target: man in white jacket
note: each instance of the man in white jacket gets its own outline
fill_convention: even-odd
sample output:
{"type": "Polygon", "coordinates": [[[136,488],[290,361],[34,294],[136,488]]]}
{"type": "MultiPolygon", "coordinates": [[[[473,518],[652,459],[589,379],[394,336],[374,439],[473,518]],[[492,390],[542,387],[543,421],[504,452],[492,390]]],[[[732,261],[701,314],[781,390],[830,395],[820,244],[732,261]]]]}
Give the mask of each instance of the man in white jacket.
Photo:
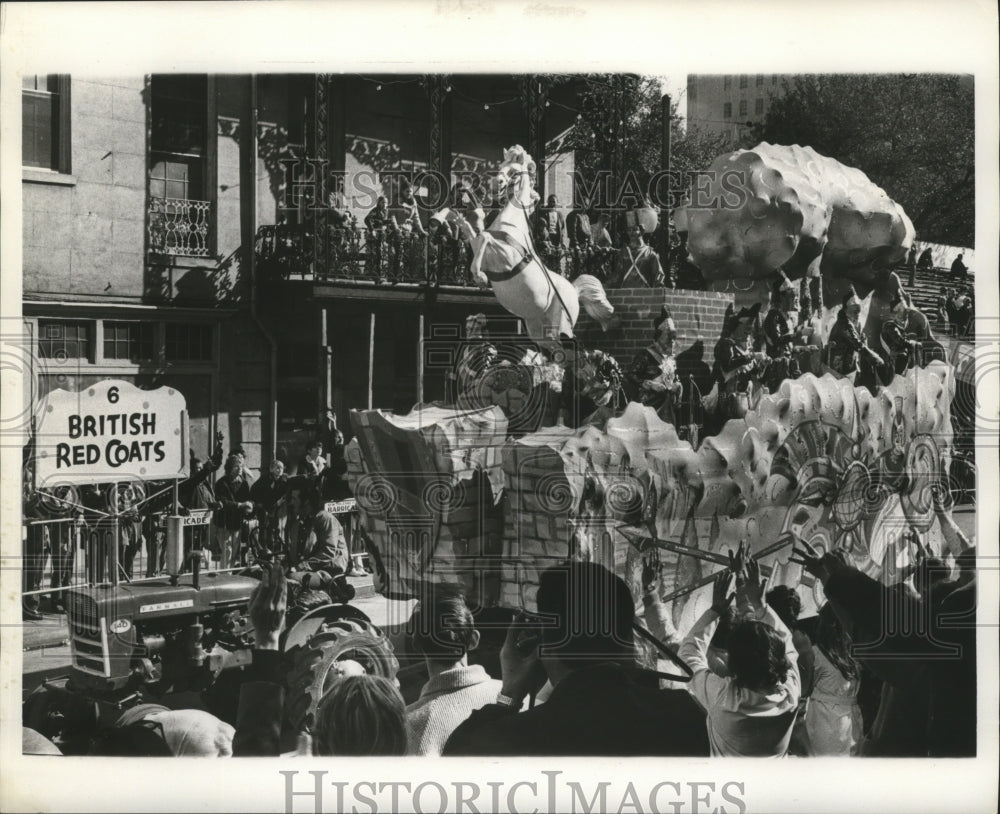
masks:
{"type": "Polygon", "coordinates": [[[742,544],[730,568],[720,573],[714,585],[712,607],[699,618],[680,647],[679,655],[695,673],[686,688],[706,711],[708,733],[712,756],[783,757],[787,751],[801,691],[796,652],[790,631],[765,601],[766,583],[761,581],[758,562],[749,559],[747,548],[742,544]],[[728,677],[720,677],[709,669],[707,651],[720,615],[734,598],[729,592],[733,572],[737,578],[736,600],[741,616],[729,639],[728,677]]]}

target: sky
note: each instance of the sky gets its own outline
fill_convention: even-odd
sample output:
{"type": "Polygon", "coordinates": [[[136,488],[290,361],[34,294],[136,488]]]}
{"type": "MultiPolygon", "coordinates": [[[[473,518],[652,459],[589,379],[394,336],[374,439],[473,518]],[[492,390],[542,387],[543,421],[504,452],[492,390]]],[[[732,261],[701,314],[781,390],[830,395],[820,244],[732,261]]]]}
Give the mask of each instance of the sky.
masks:
{"type": "Polygon", "coordinates": [[[686,100],[686,84],[687,74],[671,74],[669,75],[660,75],[657,77],[661,82],[664,92],[670,94],[673,100],[678,103],[677,113],[679,118],[686,119],[687,98],[686,100]]]}

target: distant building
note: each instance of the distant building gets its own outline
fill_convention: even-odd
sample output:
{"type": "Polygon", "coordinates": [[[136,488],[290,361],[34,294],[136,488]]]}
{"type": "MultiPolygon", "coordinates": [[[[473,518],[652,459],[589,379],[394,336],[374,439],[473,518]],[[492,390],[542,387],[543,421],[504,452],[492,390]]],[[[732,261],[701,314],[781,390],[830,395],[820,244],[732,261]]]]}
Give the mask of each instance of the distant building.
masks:
{"type": "Polygon", "coordinates": [[[793,79],[793,75],[773,74],[689,74],[687,78],[687,120],[693,126],[710,133],[725,135],[734,143],[747,131],[748,123],[757,124],[763,120],[774,98],[781,96],[786,91],[786,83],[793,79]]]}

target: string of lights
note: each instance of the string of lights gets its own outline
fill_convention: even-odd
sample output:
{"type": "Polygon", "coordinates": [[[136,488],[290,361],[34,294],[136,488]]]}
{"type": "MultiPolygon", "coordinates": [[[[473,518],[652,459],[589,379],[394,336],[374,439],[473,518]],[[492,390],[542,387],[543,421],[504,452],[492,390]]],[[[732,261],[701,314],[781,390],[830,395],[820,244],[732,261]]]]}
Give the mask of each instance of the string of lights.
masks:
{"type": "MultiPolygon", "coordinates": [[[[486,100],[475,98],[459,90],[455,89],[450,84],[445,87],[445,91],[466,102],[481,106],[486,110],[520,102],[520,96],[493,100],[486,100]]],[[[612,83],[594,76],[585,74],[545,74],[546,79],[560,81],[582,80],[591,85],[614,91],[615,89],[612,83]]],[[[376,86],[376,90],[381,91],[384,86],[419,84],[423,80],[419,77],[407,79],[390,79],[359,74],[351,74],[356,78],[376,86]]],[[[755,123],[751,121],[722,120],[687,116],[686,121],[719,124],[728,124],[751,127],[755,123]]],[[[584,118],[581,110],[565,103],[554,99],[547,99],[544,107],[555,107],[574,114],[579,122],[584,118]]]]}
{"type": "Polygon", "coordinates": [[[421,78],[417,77],[406,79],[390,79],[379,76],[375,77],[359,74],[350,74],[355,78],[359,79],[368,83],[376,85],[376,90],[381,90],[383,86],[404,85],[415,84],[421,82],[421,78]]]}

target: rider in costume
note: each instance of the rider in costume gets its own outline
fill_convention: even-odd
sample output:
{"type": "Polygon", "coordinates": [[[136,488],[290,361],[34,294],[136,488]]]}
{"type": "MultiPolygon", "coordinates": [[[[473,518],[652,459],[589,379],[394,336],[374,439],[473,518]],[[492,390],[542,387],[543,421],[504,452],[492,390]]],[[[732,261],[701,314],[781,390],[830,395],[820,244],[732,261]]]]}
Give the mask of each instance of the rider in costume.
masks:
{"type": "Polygon", "coordinates": [[[841,309],[831,330],[827,346],[828,360],[829,367],[836,373],[845,377],[861,372],[863,378],[872,378],[866,374],[884,363],[879,355],[869,348],[860,324],[861,301],[852,286],[843,300],[841,309]]]}
{"type": "Polygon", "coordinates": [[[802,336],[801,327],[796,325],[799,307],[798,286],[792,283],[781,270],[773,286],[772,305],[763,322],[763,329],[766,353],[771,359],[766,379],[766,384],[771,392],[776,392],[782,381],[787,378],[797,378],[801,373],[800,366],[792,351],[792,347],[802,336]]]}
{"type": "Polygon", "coordinates": [[[658,216],[655,210],[648,208],[640,210],[634,210],[626,213],[626,224],[629,243],[618,251],[613,278],[609,283],[613,287],[619,288],[630,287],[663,287],[665,278],[658,254],[646,242],[646,235],[652,233],[657,228],[658,216]]]}
{"type": "Polygon", "coordinates": [[[717,344],[715,350],[715,375],[719,396],[718,409],[724,419],[743,417],[749,406],[752,389],[760,386],[767,373],[769,362],[767,354],[753,351],[751,346],[753,331],[761,305],[757,303],[749,308],[742,308],[737,314],[727,313],[723,336],[717,344]]]}
{"type": "Polygon", "coordinates": [[[653,343],[637,354],[629,370],[629,379],[638,389],[638,398],[641,403],[653,407],[661,419],[677,427],[677,408],[681,400],[683,386],[678,377],[676,361],[674,354],[677,334],[675,324],[670,312],[666,307],[662,307],[660,315],[653,323],[655,334],[653,343]]]}

